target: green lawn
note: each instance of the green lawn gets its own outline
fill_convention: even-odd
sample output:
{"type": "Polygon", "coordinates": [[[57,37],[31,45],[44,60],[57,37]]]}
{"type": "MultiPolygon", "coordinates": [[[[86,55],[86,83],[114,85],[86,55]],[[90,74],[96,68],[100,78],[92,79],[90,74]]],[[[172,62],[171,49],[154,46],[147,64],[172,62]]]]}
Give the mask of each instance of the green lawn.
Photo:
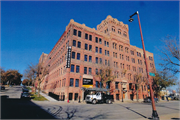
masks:
{"type": "Polygon", "coordinates": [[[31,97],[33,100],[40,101],[46,101],[48,100],[44,97],[40,95],[40,96],[39,98],[37,92],[36,94],[32,92],[31,93],[31,97]]]}

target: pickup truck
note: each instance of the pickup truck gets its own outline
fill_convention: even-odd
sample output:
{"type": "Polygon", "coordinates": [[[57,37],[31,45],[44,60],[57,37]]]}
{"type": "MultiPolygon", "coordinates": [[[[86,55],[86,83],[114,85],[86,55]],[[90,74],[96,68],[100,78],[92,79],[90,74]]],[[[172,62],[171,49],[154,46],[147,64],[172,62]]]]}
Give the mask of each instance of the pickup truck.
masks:
{"type": "Polygon", "coordinates": [[[111,104],[113,100],[113,95],[109,95],[99,92],[98,92],[94,95],[87,95],[85,99],[86,103],[91,103],[95,104],[99,102],[102,103],[104,103],[111,104]]]}

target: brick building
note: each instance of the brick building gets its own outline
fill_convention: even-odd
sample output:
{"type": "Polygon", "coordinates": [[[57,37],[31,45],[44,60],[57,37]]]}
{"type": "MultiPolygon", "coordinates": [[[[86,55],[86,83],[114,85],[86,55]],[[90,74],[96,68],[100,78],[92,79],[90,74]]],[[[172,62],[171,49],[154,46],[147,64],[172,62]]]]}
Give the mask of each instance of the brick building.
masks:
{"type": "MultiPolygon", "coordinates": [[[[109,14],[109,16],[98,25],[97,24],[97,29],[88,27],[84,24],[80,24],[71,19],[69,24],[66,27],[65,31],[51,51],[48,55],[43,53],[40,58],[39,62],[43,62],[43,65],[49,67],[49,74],[46,76],[41,84],[41,90],[47,93],[50,92],[61,96],[61,100],[63,95],[65,100],[78,100],[79,97],[82,101],[84,97],[84,92],[82,89],[84,80],[93,80],[93,88],[99,87],[100,81],[96,74],[101,69],[106,67],[110,67],[113,72],[114,76],[116,77],[114,81],[106,85],[106,89],[111,89],[111,93],[114,97],[115,101],[123,98],[125,101],[130,100],[136,99],[136,90],[138,87],[138,98],[142,99],[148,95],[147,81],[147,77],[144,59],[143,54],[143,50],[135,46],[130,45],[129,34],[129,30],[128,25],[113,18],[109,14]],[[66,59],[69,54],[68,51],[68,47],[71,47],[70,61],[66,59]],[[142,76],[140,80],[136,81],[136,75],[142,76]],[[67,62],[70,62],[70,69],[67,66],[67,62]]],[[[149,72],[153,72],[155,68],[154,64],[153,53],[146,51],[148,59],[149,72]]]]}

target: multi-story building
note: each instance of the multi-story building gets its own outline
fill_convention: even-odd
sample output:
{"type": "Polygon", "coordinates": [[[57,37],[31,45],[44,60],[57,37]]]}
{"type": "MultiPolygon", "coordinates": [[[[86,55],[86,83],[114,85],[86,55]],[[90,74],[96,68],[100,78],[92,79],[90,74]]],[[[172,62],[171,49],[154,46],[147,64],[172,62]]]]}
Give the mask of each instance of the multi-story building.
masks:
{"type": "MultiPolygon", "coordinates": [[[[137,93],[135,89],[136,88],[138,92],[139,99],[143,99],[144,97],[148,96],[147,80],[147,76],[144,58],[142,49],[135,46],[130,45],[129,34],[129,30],[128,25],[113,18],[109,14],[109,16],[98,25],[97,24],[97,29],[88,27],[84,24],[80,24],[71,19],[69,24],[66,27],[65,31],[51,51],[48,55],[42,54],[40,58],[40,62],[44,61],[44,66],[49,66],[49,74],[45,78],[41,84],[41,88],[45,93],[51,92],[58,95],[63,96],[65,100],[78,100],[79,97],[82,101],[84,97],[83,85],[83,81],[92,80],[92,84],[94,88],[99,87],[99,79],[96,74],[102,68],[108,67],[112,70],[115,77],[114,81],[106,85],[106,89],[111,89],[111,94],[114,95],[114,99],[117,100],[123,99],[126,100],[131,100],[136,99],[136,95],[137,93]],[[137,81],[135,76],[141,76],[141,79],[137,81]],[[70,55],[68,52],[68,47],[70,51],[70,55]]],[[[153,55],[154,54],[147,51],[146,50],[146,54],[148,58],[147,63],[148,61],[149,71],[151,72],[155,69],[153,55]]]]}

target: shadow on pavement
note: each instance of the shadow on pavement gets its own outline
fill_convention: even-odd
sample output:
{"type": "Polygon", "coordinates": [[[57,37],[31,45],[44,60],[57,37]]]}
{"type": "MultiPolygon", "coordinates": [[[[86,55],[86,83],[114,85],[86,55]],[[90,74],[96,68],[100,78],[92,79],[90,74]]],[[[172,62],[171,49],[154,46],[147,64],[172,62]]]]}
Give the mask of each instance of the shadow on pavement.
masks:
{"type": "Polygon", "coordinates": [[[55,119],[55,117],[50,114],[29,100],[23,100],[16,98],[9,98],[9,96],[5,95],[3,96],[1,96],[1,119],[55,119]]]}

